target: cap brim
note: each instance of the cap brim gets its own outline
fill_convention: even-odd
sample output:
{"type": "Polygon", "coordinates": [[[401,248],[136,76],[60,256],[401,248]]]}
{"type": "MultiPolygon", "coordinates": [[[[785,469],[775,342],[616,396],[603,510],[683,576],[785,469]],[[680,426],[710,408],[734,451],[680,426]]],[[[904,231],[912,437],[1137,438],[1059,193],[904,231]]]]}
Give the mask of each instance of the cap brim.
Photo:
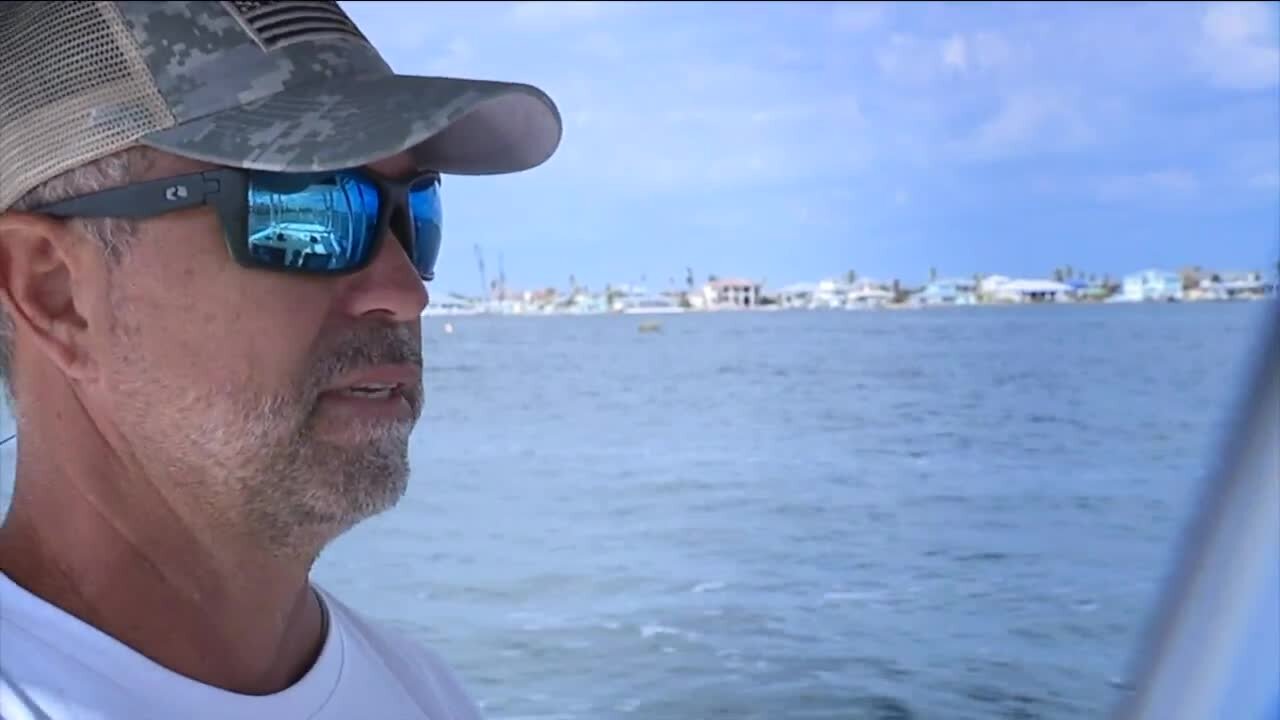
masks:
{"type": "Polygon", "coordinates": [[[358,81],[343,79],[313,87],[284,90],[269,97],[143,136],[140,143],[175,154],[224,166],[273,171],[326,171],[360,166],[407,151],[421,167],[447,174],[486,175],[520,172],[541,165],[557,150],[562,134],[562,119],[553,101],[538,88],[522,84],[447,78],[392,75],[358,81]]]}

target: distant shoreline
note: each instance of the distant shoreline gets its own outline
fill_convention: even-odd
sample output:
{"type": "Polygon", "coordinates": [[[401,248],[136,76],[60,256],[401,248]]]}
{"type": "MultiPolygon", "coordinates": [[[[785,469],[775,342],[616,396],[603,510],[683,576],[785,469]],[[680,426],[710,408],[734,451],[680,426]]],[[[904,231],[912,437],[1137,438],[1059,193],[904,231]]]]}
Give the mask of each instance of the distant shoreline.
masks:
{"type": "Polygon", "coordinates": [[[747,313],[782,313],[793,314],[812,313],[835,314],[857,314],[891,312],[941,311],[974,309],[1052,307],[1089,307],[1108,306],[1127,307],[1150,306],[1196,306],[1215,305],[1228,306],[1251,305],[1260,303],[1280,306],[1275,297],[1217,300],[1099,302],[1094,301],[1056,302],[1025,302],[946,304],[915,304],[907,303],[851,308],[813,308],[766,305],[751,307],[727,307],[711,309],[696,309],[664,310],[656,312],[636,311],[588,311],[540,310],[512,312],[477,310],[445,310],[428,307],[421,317],[426,318],[483,317],[583,317],[614,316],[653,319],[668,316],[740,314],[747,313]]]}

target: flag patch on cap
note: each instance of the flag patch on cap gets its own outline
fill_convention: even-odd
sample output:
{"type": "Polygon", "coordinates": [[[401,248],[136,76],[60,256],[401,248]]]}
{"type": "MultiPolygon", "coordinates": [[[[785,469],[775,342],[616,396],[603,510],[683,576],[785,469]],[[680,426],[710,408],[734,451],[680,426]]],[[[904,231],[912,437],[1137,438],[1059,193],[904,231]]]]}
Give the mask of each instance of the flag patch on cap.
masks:
{"type": "Polygon", "coordinates": [[[258,44],[268,51],[297,42],[334,38],[353,39],[368,44],[365,37],[335,1],[237,0],[227,0],[224,2],[258,44]]]}

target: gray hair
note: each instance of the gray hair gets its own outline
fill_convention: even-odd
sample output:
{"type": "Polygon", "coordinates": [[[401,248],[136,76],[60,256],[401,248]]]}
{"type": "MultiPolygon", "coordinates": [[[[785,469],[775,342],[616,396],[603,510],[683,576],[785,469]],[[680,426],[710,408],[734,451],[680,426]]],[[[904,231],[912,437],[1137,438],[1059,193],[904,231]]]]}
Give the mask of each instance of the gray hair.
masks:
{"type": "MultiPolygon", "coordinates": [[[[111,188],[125,185],[143,174],[152,164],[156,156],[155,151],[144,146],[134,146],[75,168],[44,182],[19,198],[9,209],[13,211],[31,211],[45,205],[111,188]]],[[[82,234],[97,242],[110,262],[118,261],[136,230],[136,223],[131,220],[115,218],[75,218],[70,221],[82,234]]],[[[13,321],[4,308],[0,306],[0,381],[10,408],[14,410],[10,373],[13,356],[13,321]]]]}

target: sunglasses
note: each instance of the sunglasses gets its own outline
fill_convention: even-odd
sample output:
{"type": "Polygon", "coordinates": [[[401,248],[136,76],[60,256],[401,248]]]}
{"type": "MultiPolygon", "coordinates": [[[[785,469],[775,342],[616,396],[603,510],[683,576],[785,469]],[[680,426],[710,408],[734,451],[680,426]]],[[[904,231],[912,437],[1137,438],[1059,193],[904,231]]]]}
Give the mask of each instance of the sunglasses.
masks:
{"type": "Polygon", "coordinates": [[[227,245],[234,260],[244,267],[313,275],[341,275],[356,272],[370,264],[388,230],[393,231],[424,282],[432,280],[441,242],[440,175],[431,172],[406,180],[394,180],[363,169],[310,173],[287,173],[224,168],[127,185],[51,204],[35,211],[57,217],[105,217],[141,219],[205,205],[213,206],[222,222],[227,245]]]}

